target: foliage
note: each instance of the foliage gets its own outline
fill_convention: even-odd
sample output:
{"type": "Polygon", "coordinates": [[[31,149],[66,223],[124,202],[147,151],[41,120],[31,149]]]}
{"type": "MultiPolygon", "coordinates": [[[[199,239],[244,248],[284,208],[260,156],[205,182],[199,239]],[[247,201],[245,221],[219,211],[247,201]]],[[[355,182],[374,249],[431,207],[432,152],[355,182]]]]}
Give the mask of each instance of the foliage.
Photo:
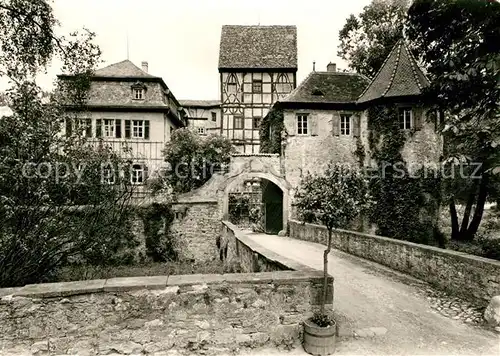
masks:
{"type": "Polygon", "coordinates": [[[313,318],[312,316],[311,321],[315,324],[320,327],[328,327],[334,325],[335,325],[335,323],[334,319],[330,316],[326,314],[318,313],[314,313],[313,318]]]}
{"type": "Polygon", "coordinates": [[[0,120],[0,263],[0,287],[6,287],[46,281],[61,267],[70,263],[97,264],[115,264],[130,260],[127,250],[137,245],[130,233],[130,208],[127,203],[132,194],[131,182],[122,175],[115,176],[115,184],[103,183],[102,168],[106,165],[127,169],[127,164],[116,154],[104,148],[91,148],[83,138],[60,136],[63,122],[78,116],[65,111],[65,104],[71,104],[84,111],[91,73],[99,60],[100,50],[93,42],[95,35],[88,31],[73,33],[67,38],[55,35],[56,20],[48,1],[0,0],[0,73],[9,80],[8,101],[13,114],[0,120]],[[61,61],[63,71],[75,79],[58,83],[55,92],[48,98],[37,85],[34,78],[57,56],[61,61]]]}
{"type": "Polygon", "coordinates": [[[175,241],[171,235],[169,230],[174,218],[174,214],[171,207],[171,204],[162,204],[154,203],[146,207],[141,209],[140,214],[144,225],[144,229],[146,246],[146,254],[155,262],[177,261],[178,257],[178,248],[175,244],[175,241]]]}
{"type": "Polygon", "coordinates": [[[430,0],[415,0],[409,10],[407,33],[427,67],[431,85],[428,89],[426,95],[434,100],[437,109],[444,114],[442,118],[442,126],[446,141],[445,159],[449,162],[475,162],[482,165],[480,172],[481,178],[464,185],[460,184],[448,187],[446,200],[449,204],[452,222],[452,238],[463,241],[472,240],[477,231],[483,215],[485,201],[498,183],[498,178],[493,177],[491,172],[499,163],[500,153],[498,149],[500,133],[500,118],[498,97],[500,97],[500,33],[498,25],[500,21],[500,4],[496,1],[478,0],[474,1],[452,0],[448,1],[430,0]],[[468,205],[460,227],[455,205],[457,201],[468,205]],[[476,206],[472,214],[472,205],[476,206]]]}
{"type": "Polygon", "coordinates": [[[397,106],[389,104],[372,106],[368,110],[369,146],[372,157],[377,163],[376,175],[373,176],[370,182],[370,189],[375,203],[370,210],[370,220],[377,225],[377,234],[394,238],[407,240],[419,243],[428,243],[435,242],[430,238],[434,237],[440,246],[444,247],[444,240],[437,227],[436,219],[441,201],[440,191],[441,177],[434,167],[427,167],[415,172],[410,172],[407,165],[402,156],[401,151],[407,139],[413,135],[414,131],[406,132],[400,129],[397,106]]]}
{"type": "Polygon", "coordinates": [[[169,165],[170,171],[163,177],[162,184],[163,187],[171,187],[174,193],[184,193],[200,187],[210,179],[215,171],[223,169],[229,162],[231,153],[235,151],[229,139],[219,135],[210,135],[206,137],[199,136],[186,128],[174,130],[171,141],[167,143],[163,153],[165,160],[169,165]]]}
{"type": "Polygon", "coordinates": [[[230,222],[236,224],[240,223],[242,218],[249,216],[250,206],[250,197],[248,193],[240,192],[242,193],[233,193],[229,195],[228,204],[228,210],[230,222]]]}
{"type": "Polygon", "coordinates": [[[328,238],[327,247],[324,252],[323,260],[324,264],[323,271],[324,275],[323,290],[323,294],[321,304],[321,315],[325,316],[325,306],[328,288],[328,256],[331,249],[332,231],[335,228],[339,228],[346,227],[351,221],[369,208],[371,202],[371,198],[368,191],[368,183],[361,173],[362,172],[340,165],[330,164],[322,174],[314,176],[310,175],[306,175],[302,181],[295,196],[296,200],[297,211],[304,221],[320,222],[326,226],[328,230],[328,238]]]}
{"type": "Polygon", "coordinates": [[[282,132],[284,129],[284,116],[283,109],[277,107],[273,107],[266,116],[261,122],[259,136],[260,134],[260,142],[261,140],[260,149],[260,153],[268,153],[281,154],[282,132]]]}
{"type": "Polygon", "coordinates": [[[330,164],[326,170],[320,175],[307,175],[303,178],[296,194],[296,205],[298,213],[304,221],[321,223],[326,226],[329,230],[336,228],[345,228],[361,213],[367,210],[371,203],[371,199],[368,190],[368,183],[360,171],[351,168],[347,166],[335,164],[330,164]]]}
{"type": "Polygon", "coordinates": [[[409,4],[409,0],[373,0],[369,5],[364,7],[363,11],[357,16],[352,14],[347,19],[343,27],[339,33],[340,44],[338,54],[342,59],[346,60],[351,69],[370,78],[373,78],[397,41],[402,37],[404,21],[409,4]]]}

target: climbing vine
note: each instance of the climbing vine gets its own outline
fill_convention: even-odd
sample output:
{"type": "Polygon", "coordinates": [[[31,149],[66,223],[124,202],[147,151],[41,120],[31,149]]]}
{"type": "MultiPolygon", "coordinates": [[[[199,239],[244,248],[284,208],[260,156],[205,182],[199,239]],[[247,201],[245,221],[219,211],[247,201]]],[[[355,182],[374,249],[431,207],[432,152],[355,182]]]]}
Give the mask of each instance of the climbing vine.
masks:
{"type": "Polygon", "coordinates": [[[144,229],[146,248],[146,253],[154,262],[176,261],[178,257],[177,247],[174,239],[170,233],[170,227],[174,219],[174,214],[170,204],[164,204],[155,203],[143,208],[139,208],[139,215],[142,219],[144,225],[144,229]]]}
{"type": "Polygon", "coordinates": [[[281,154],[281,134],[284,128],[284,116],[283,109],[279,108],[272,108],[266,116],[262,119],[260,127],[260,138],[261,142],[260,151],[262,153],[270,153],[281,154]]]}
{"type": "Polygon", "coordinates": [[[407,163],[403,160],[402,151],[406,141],[414,134],[415,129],[408,131],[401,130],[398,109],[395,105],[378,106],[368,108],[368,123],[369,135],[368,140],[371,156],[377,163],[377,176],[371,180],[370,189],[375,202],[370,213],[370,220],[377,225],[378,234],[420,243],[430,244],[436,242],[442,246],[444,242],[436,226],[435,217],[439,209],[439,188],[438,175],[427,168],[422,168],[410,174],[407,163]]]}

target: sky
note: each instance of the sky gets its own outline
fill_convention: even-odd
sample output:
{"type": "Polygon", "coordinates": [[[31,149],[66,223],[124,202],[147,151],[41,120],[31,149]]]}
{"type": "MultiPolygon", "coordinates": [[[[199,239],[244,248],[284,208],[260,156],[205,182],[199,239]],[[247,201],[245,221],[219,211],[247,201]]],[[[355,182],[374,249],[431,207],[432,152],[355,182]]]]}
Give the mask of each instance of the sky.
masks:
{"type": "MultiPolygon", "coordinates": [[[[298,84],[312,71],[313,61],[316,61],[316,70],[325,70],[329,61],[337,63],[338,68],[347,68],[346,64],[337,56],[339,31],[351,13],[358,14],[371,0],[182,0],[53,0],[54,13],[62,26],[57,32],[63,34],[86,27],[97,34],[96,41],[101,49],[103,63],[101,67],[127,59],[127,32],[128,36],[128,58],[140,68],[142,61],[148,61],[150,74],[162,77],[177,99],[219,99],[219,83],[218,60],[221,25],[296,25],[298,34],[298,84]]],[[[41,76],[39,82],[42,87],[49,88],[59,70],[58,64],[54,63],[45,75],[41,76]]]]}

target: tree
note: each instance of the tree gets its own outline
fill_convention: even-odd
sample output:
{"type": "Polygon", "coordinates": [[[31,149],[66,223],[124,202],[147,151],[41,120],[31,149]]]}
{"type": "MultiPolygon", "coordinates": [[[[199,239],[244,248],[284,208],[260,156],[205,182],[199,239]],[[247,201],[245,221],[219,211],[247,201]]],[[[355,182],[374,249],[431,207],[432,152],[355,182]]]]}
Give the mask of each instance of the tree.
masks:
{"type": "Polygon", "coordinates": [[[348,62],[349,68],[370,78],[373,78],[397,41],[402,37],[405,17],[409,4],[409,0],[373,0],[371,4],[364,7],[363,11],[357,16],[352,13],[347,19],[339,34],[340,43],[338,55],[348,62]]]}
{"type": "Polygon", "coordinates": [[[229,163],[230,156],[234,149],[229,139],[222,136],[214,135],[210,135],[206,137],[202,137],[188,129],[179,129],[174,131],[170,142],[167,143],[163,152],[165,160],[170,166],[169,172],[162,178],[159,186],[163,188],[170,187],[174,193],[184,193],[200,187],[210,179],[215,171],[219,170],[229,163]]]}
{"type": "Polygon", "coordinates": [[[443,1],[435,0],[416,0],[409,9],[407,33],[427,67],[431,85],[425,94],[436,103],[435,108],[442,113],[442,130],[446,141],[445,158],[451,172],[461,165],[465,166],[466,179],[452,182],[448,187],[448,200],[452,224],[452,238],[458,240],[473,240],[482,218],[485,203],[497,179],[492,173],[499,163],[500,125],[499,101],[500,95],[500,5],[497,1],[479,0],[470,1],[458,0],[443,1]],[[461,225],[458,220],[456,202],[465,202],[466,207],[461,225]],[[473,174],[477,165],[478,171],[473,174]]]}
{"type": "Polygon", "coordinates": [[[324,261],[324,274],[323,295],[321,307],[321,314],[325,316],[325,307],[327,292],[328,268],[328,255],[331,251],[332,233],[335,228],[346,228],[357,217],[369,207],[371,200],[368,189],[368,183],[359,171],[340,165],[330,164],[326,170],[320,175],[306,175],[302,181],[295,196],[296,200],[297,211],[299,215],[304,221],[311,222],[319,222],[326,226],[328,233],[327,247],[324,252],[323,263],[324,261]]]}
{"type": "Polygon", "coordinates": [[[127,164],[117,153],[105,148],[91,148],[82,138],[61,136],[61,125],[67,120],[74,120],[77,115],[65,111],[65,105],[70,103],[84,111],[92,72],[99,60],[100,50],[93,42],[95,34],[87,31],[73,33],[67,38],[55,35],[56,20],[49,2],[41,0],[0,0],[0,74],[9,79],[8,102],[14,114],[0,119],[0,287],[16,286],[48,280],[63,265],[76,261],[101,264],[122,262],[122,256],[116,256],[116,250],[135,246],[129,232],[129,219],[130,209],[127,203],[131,195],[130,183],[121,175],[115,175],[115,184],[104,183],[102,174],[104,167],[127,169],[127,164]],[[71,80],[57,83],[57,88],[46,103],[42,89],[36,85],[36,78],[56,56],[61,59],[63,73],[72,75],[71,80]]]}

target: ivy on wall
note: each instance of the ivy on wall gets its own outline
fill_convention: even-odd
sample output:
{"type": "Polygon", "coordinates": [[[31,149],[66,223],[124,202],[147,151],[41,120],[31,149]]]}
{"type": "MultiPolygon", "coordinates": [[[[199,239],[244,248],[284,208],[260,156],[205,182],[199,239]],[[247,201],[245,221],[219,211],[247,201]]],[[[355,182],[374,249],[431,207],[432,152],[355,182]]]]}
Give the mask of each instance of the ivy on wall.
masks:
{"type": "Polygon", "coordinates": [[[371,156],[377,163],[377,175],[372,178],[370,189],[375,202],[370,213],[370,220],[377,225],[377,234],[419,243],[432,244],[436,242],[444,248],[444,237],[439,232],[436,225],[436,219],[440,204],[440,189],[439,176],[428,168],[422,168],[410,174],[407,163],[403,160],[402,151],[406,141],[414,134],[415,129],[407,131],[400,129],[399,111],[396,105],[379,105],[368,108],[368,125],[369,133],[368,140],[371,156]]]}
{"type": "Polygon", "coordinates": [[[281,134],[284,128],[284,114],[283,109],[279,108],[273,107],[266,116],[262,119],[260,127],[260,142],[261,140],[260,151],[262,153],[266,153],[281,154],[281,134]]]}
{"type": "Polygon", "coordinates": [[[146,253],[153,261],[157,262],[176,261],[178,258],[178,252],[175,240],[170,233],[170,227],[174,219],[174,213],[170,204],[164,204],[154,203],[143,208],[139,208],[139,215],[142,219],[144,225],[144,229],[146,248],[146,253]]]}

